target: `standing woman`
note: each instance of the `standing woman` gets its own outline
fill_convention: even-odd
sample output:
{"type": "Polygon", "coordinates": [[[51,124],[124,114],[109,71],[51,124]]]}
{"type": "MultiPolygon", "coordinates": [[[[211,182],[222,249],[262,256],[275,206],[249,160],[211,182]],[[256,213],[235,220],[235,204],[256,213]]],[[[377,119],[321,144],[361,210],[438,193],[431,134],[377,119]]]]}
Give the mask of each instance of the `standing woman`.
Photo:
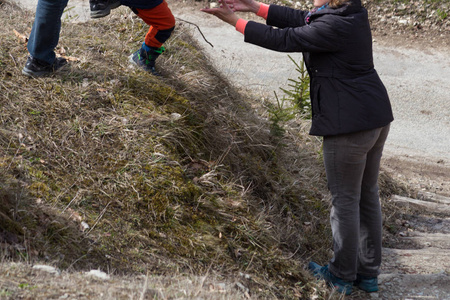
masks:
{"type": "Polygon", "coordinates": [[[283,52],[302,52],[310,77],[310,91],[313,115],[310,135],[323,136],[323,155],[328,184],[332,196],[331,223],[333,238],[334,255],[328,265],[321,266],[311,261],[308,267],[316,277],[326,281],[341,293],[351,294],[354,285],[367,292],[374,292],[378,290],[377,278],[381,262],[382,224],[381,209],[378,192],[378,178],[381,156],[393,117],[388,94],[373,65],[372,40],[367,11],[362,6],[360,0],[314,0],[314,9],[310,12],[274,5],[268,5],[252,0],[219,0],[221,7],[212,9],[206,8],[201,10],[214,15],[233,26],[244,35],[245,41],[271,50],[283,52]],[[267,20],[267,25],[241,19],[233,12],[252,12],[267,20]]]}

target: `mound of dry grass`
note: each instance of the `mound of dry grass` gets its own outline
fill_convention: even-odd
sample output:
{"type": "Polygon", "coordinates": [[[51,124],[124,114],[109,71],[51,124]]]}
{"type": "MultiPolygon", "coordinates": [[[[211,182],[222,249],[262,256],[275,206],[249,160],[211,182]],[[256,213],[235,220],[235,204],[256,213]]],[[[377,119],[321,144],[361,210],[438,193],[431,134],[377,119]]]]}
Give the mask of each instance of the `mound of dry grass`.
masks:
{"type": "Polygon", "coordinates": [[[149,274],[159,275],[215,273],[227,277],[249,274],[246,285],[255,297],[309,299],[316,292],[303,268],[304,262],[312,257],[324,261],[329,255],[328,203],[323,200],[326,191],[318,139],[307,137],[304,122],[293,123],[283,141],[271,136],[268,123],[253,110],[259,103],[249,95],[242,95],[211,67],[182,23],[178,26],[158,64],[163,76],[156,77],[129,66],[127,56],[138,47],[146,31],[146,26],[120,7],[109,19],[80,24],[63,24],[59,53],[70,58],[70,66],[48,78],[30,79],[20,75],[27,53],[23,37],[28,35],[33,15],[6,2],[0,6],[0,17],[5,23],[0,35],[0,191],[1,253],[4,260],[43,261],[68,271],[98,269],[114,274],[149,274]]]}

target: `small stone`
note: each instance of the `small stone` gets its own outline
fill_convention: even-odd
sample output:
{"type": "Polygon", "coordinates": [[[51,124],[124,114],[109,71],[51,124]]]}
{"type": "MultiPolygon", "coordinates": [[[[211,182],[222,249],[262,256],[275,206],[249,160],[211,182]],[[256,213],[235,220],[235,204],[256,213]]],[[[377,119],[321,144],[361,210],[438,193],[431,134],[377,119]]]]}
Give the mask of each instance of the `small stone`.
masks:
{"type": "Polygon", "coordinates": [[[91,276],[96,278],[106,280],[110,279],[110,276],[104,272],[103,272],[99,270],[91,270],[91,271],[84,273],[88,276],[91,276]]]}
{"type": "Polygon", "coordinates": [[[31,268],[43,271],[54,274],[58,274],[59,272],[55,267],[44,265],[35,265],[31,268]]]}
{"type": "Polygon", "coordinates": [[[244,292],[248,292],[248,288],[243,285],[242,283],[238,282],[236,282],[236,286],[243,292],[246,293],[244,292]]]}
{"type": "Polygon", "coordinates": [[[180,119],[182,117],[181,114],[177,113],[173,113],[170,115],[170,119],[175,121],[180,119]]]}
{"type": "Polygon", "coordinates": [[[82,221],[80,225],[81,225],[82,231],[84,231],[90,228],[88,224],[86,222],[82,221]]]}

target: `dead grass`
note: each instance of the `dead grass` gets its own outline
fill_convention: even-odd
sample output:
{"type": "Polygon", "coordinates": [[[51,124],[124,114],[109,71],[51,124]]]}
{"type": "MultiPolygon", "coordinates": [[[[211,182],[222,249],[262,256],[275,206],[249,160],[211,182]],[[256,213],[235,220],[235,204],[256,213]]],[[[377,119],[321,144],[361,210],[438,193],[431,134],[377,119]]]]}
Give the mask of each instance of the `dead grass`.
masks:
{"type": "Polygon", "coordinates": [[[216,277],[210,273],[203,276],[188,276],[178,275],[173,277],[145,274],[134,276],[110,276],[105,279],[93,276],[88,272],[71,272],[56,270],[57,273],[53,273],[33,267],[27,264],[19,263],[2,263],[2,274],[8,275],[0,277],[0,299],[13,299],[15,295],[20,295],[22,299],[50,299],[63,297],[70,298],[95,300],[106,299],[129,299],[133,300],[142,299],[191,299],[195,298],[208,299],[246,299],[245,292],[238,289],[242,277],[230,282],[221,277],[216,277]]]}
{"type": "MultiPolygon", "coordinates": [[[[152,276],[162,281],[160,289],[170,290],[170,277],[207,278],[215,292],[218,280],[229,284],[224,299],[236,299],[236,280],[247,289],[239,289],[238,297],[303,299],[327,297],[327,290],[316,290],[315,282],[302,268],[310,258],[324,262],[329,258],[330,234],[328,223],[328,204],[320,150],[320,141],[307,135],[307,122],[292,123],[283,140],[270,136],[269,123],[253,109],[260,104],[253,96],[241,94],[213,69],[183,26],[178,26],[158,64],[164,76],[156,77],[129,66],[127,56],[138,47],[147,29],[124,9],[118,9],[108,21],[94,21],[84,24],[63,24],[59,53],[72,58],[70,66],[51,77],[32,80],[21,75],[27,52],[21,36],[28,36],[33,14],[3,2],[0,12],[4,27],[0,34],[0,170],[1,266],[11,274],[27,266],[11,266],[7,261],[39,262],[53,265],[68,274],[99,268],[124,281],[95,288],[91,292],[90,283],[80,286],[85,299],[124,299],[121,295],[137,296],[143,281],[130,285],[125,276],[152,276]]],[[[48,281],[29,271],[18,271],[15,281],[1,278],[0,296],[9,299],[24,297],[39,298],[48,281]],[[23,278],[29,288],[22,288],[20,276],[30,275],[23,278]]],[[[80,292],[78,276],[62,282],[72,287],[62,292],[56,283],[54,295],[75,295],[80,292]]],[[[212,287],[204,282],[187,285],[189,297],[212,287]]],[[[221,292],[217,292],[214,299],[222,299],[221,292]]],[[[177,291],[167,297],[177,297],[177,291]]]]}

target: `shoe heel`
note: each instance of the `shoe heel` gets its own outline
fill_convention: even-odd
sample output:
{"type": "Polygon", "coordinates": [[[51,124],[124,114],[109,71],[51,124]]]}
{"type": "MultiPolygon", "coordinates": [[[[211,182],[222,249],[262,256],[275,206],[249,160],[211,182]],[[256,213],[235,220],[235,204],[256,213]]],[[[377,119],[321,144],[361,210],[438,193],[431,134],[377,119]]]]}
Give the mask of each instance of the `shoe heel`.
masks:
{"type": "Polygon", "coordinates": [[[379,290],[378,285],[378,278],[376,277],[370,277],[362,276],[358,275],[356,280],[353,285],[364,291],[368,293],[376,292],[379,290]]]}

